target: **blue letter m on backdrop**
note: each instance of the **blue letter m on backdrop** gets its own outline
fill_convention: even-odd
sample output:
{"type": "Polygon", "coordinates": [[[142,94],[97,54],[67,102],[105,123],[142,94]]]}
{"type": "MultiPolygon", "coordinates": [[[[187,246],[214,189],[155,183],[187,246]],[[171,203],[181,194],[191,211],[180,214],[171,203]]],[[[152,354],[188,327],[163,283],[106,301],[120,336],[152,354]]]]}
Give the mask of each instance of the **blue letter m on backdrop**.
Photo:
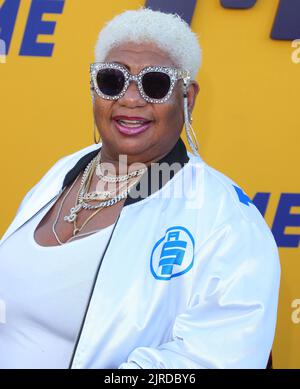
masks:
{"type": "MultiPolygon", "coordinates": [[[[300,0],[280,0],[278,6],[277,13],[271,33],[271,38],[281,40],[292,40],[300,38],[300,0]]],[[[186,22],[190,24],[192,19],[196,4],[196,0],[147,0],[145,5],[151,9],[169,13],[178,13],[186,22]]],[[[254,7],[258,0],[220,0],[220,4],[225,8],[232,9],[248,9],[254,7]]]]}

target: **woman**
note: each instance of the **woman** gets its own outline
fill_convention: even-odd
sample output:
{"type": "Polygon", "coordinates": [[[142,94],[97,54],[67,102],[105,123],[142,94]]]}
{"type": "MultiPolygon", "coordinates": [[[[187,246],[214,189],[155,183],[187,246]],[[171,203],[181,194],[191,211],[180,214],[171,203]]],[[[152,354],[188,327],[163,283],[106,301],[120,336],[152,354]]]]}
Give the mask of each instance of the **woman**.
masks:
{"type": "Polygon", "coordinates": [[[13,222],[0,242],[0,298],[6,303],[6,323],[0,326],[0,368],[265,368],[273,341],[276,321],[280,271],[277,248],[273,237],[262,216],[241,188],[226,176],[210,167],[200,157],[191,125],[191,115],[199,89],[195,78],[201,62],[201,51],[196,37],[187,24],[176,15],[142,9],[122,13],[109,22],[100,33],[96,48],[96,62],[91,65],[91,88],[95,122],[103,143],[92,145],[58,161],[24,199],[13,222]],[[187,152],[181,136],[183,124],[193,153],[187,152]]]}

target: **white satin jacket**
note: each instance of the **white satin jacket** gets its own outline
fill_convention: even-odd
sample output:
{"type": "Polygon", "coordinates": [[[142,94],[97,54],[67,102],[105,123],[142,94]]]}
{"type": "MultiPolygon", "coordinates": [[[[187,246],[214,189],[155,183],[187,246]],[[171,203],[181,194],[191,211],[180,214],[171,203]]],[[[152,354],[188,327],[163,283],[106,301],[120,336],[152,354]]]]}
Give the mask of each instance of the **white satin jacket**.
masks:
{"type": "MultiPolygon", "coordinates": [[[[128,197],[119,216],[103,255],[99,260],[99,266],[69,368],[188,368],[265,368],[273,342],[276,322],[280,274],[278,251],[273,235],[259,211],[239,186],[230,179],[187,151],[180,138],[168,155],[158,162],[179,162],[181,168],[170,178],[162,182],[143,197],[128,197]]],[[[30,218],[62,191],[99,151],[99,145],[91,145],[58,161],[28,193],[24,198],[13,221],[2,238],[0,245],[30,218]]]]}

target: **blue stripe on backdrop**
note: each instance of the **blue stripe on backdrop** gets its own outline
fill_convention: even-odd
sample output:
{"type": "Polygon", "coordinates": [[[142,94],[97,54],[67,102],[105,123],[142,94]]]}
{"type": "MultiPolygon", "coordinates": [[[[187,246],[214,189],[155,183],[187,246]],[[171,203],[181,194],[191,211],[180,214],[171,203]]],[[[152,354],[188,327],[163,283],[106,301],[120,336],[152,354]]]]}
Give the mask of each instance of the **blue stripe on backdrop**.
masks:
{"type": "Polygon", "coordinates": [[[251,8],[256,4],[256,0],[220,0],[222,6],[225,8],[242,9],[246,9],[251,8]]]}
{"type": "Polygon", "coordinates": [[[279,4],[275,20],[273,26],[271,34],[271,38],[277,40],[289,40],[300,39],[300,0],[281,0],[279,4]]]}
{"type": "Polygon", "coordinates": [[[170,13],[176,13],[182,17],[188,24],[190,24],[193,16],[196,5],[196,0],[183,0],[185,1],[179,0],[147,0],[145,6],[154,10],[159,10],[163,12],[170,13]]]}

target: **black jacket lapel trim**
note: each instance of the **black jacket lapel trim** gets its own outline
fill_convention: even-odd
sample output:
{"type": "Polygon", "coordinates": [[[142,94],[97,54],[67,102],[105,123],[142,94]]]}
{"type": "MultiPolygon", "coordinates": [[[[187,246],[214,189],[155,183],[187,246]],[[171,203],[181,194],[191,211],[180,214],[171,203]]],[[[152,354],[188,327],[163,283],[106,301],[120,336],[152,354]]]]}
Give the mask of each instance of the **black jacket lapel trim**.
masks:
{"type": "MultiPolygon", "coordinates": [[[[159,177],[159,181],[156,186],[151,185],[151,173],[152,169],[150,164],[147,169],[147,173],[144,173],[140,181],[136,186],[136,190],[140,192],[141,185],[146,184],[145,186],[148,190],[147,192],[140,196],[131,197],[130,192],[128,196],[125,201],[124,206],[137,202],[141,200],[160,189],[179,171],[171,171],[170,177],[164,177],[164,175],[159,177]]],[[[175,145],[169,153],[155,163],[161,164],[166,163],[170,165],[177,162],[180,170],[189,159],[185,145],[181,138],[179,138],[175,145]]],[[[86,167],[89,163],[99,152],[100,148],[99,148],[82,157],[75,165],[66,175],[63,182],[62,188],[72,183],[75,179],[86,167]]]]}
{"type": "Polygon", "coordinates": [[[100,146],[98,149],[94,150],[91,152],[82,157],[75,165],[66,175],[63,182],[62,187],[63,189],[66,185],[67,186],[73,182],[76,178],[86,167],[89,163],[98,153],[101,148],[100,146]]]}

